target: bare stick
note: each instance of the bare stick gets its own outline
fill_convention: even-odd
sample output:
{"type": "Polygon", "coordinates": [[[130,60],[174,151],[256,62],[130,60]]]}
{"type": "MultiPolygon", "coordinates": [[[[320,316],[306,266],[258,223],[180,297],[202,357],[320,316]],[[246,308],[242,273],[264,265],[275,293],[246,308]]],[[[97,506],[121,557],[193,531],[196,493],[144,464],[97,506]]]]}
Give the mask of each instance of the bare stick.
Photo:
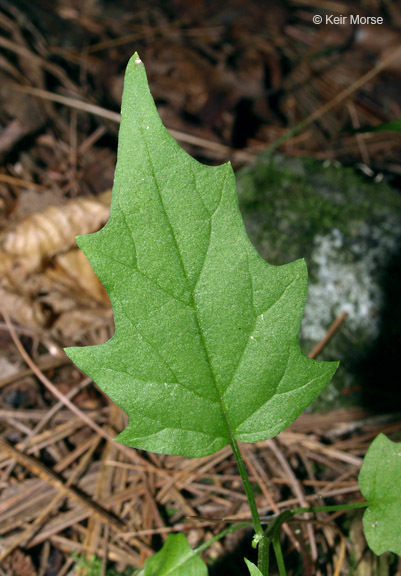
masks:
{"type": "Polygon", "coordinates": [[[313,359],[325,348],[328,343],[339,329],[344,321],[348,316],[347,312],[344,312],[336,318],[329,328],[327,332],[320,342],[319,341],[308,355],[308,357],[313,359]]]}

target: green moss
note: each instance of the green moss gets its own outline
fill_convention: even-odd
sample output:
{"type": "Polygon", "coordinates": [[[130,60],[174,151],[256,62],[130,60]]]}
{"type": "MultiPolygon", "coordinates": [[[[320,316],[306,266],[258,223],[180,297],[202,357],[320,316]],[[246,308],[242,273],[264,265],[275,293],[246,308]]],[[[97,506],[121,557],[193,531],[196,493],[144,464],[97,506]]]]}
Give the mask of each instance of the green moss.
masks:
{"type": "Polygon", "coordinates": [[[240,206],[249,229],[250,236],[263,255],[266,242],[269,243],[269,256],[273,264],[281,264],[293,259],[310,255],[313,248],[313,240],[317,235],[324,236],[335,227],[351,240],[362,232],[365,224],[360,214],[368,214],[370,223],[380,225],[384,218],[391,218],[391,210],[401,210],[401,201],[385,183],[372,182],[352,169],[328,163],[322,163],[312,159],[289,158],[263,153],[254,164],[240,170],[237,174],[240,206]]]}

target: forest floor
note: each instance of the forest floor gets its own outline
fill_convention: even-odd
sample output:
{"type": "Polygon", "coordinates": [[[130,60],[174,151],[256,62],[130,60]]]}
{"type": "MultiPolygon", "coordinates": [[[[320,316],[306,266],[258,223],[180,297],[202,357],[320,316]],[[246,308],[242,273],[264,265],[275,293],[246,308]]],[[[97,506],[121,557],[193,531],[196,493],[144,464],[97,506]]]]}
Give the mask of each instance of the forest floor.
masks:
{"type": "MultiPolygon", "coordinates": [[[[123,71],[132,52],[138,51],[147,68],[151,90],[165,125],[188,152],[208,165],[230,160],[235,168],[248,164],[262,150],[274,146],[285,154],[340,162],[400,188],[401,135],[396,132],[354,132],[401,118],[401,2],[270,1],[195,2],[68,0],[0,0],[0,306],[0,576],[63,576],[71,574],[129,574],[158,549],[169,533],[183,530],[193,548],[233,522],[251,518],[236,465],[228,448],[208,457],[193,460],[132,450],[110,440],[126,425],[126,415],[68,360],[61,349],[67,345],[104,343],[113,333],[113,318],[107,296],[75,245],[75,235],[96,230],[107,221],[116,154],[123,71]],[[384,24],[365,26],[312,24],[313,14],[381,16],[384,24]]],[[[320,414],[305,414],[274,440],[241,446],[262,515],[294,506],[337,504],[361,499],[356,478],[368,445],[380,431],[400,440],[401,424],[398,414],[377,414],[359,407],[320,414]]],[[[283,537],[288,575],[401,575],[401,562],[387,554],[377,560],[368,550],[361,531],[360,514],[333,513],[287,524],[283,537]]],[[[244,575],[243,550],[251,560],[250,531],[230,535],[207,550],[211,574],[244,575]]]]}

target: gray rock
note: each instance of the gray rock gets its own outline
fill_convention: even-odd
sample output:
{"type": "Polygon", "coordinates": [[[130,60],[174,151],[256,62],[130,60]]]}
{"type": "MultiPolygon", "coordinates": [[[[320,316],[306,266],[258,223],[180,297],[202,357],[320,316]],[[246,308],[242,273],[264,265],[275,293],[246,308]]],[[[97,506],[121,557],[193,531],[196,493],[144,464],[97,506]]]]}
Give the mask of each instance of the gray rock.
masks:
{"type": "Polygon", "coordinates": [[[384,380],[383,368],[380,372],[380,361],[388,372],[391,353],[385,339],[391,335],[394,345],[394,336],[400,336],[400,307],[395,311],[393,302],[389,302],[388,291],[393,294],[393,300],[399,301],[393,286],[400,286],[400,273],[388,283],[390,270],[396,271],[401,245],[401,196],[385,183],[369,179],[353,170],[333,163],[262,153],[253,164],[238,171],[237,178],[240,206],[250,238],[263,257],[272,264],[282,264],[304,257],[309,270],[309,291],[300,337],[301,346],[306,353],[323,337],[333,320],[343,312],[349,313],[345,324],[318,359],[340,359],[341,365],[334,379],[315,406],[320,409],[337,407],[361,401],[375,373],[384,380]],[[379,348],[387,348],[383,355],[379,348]]]}

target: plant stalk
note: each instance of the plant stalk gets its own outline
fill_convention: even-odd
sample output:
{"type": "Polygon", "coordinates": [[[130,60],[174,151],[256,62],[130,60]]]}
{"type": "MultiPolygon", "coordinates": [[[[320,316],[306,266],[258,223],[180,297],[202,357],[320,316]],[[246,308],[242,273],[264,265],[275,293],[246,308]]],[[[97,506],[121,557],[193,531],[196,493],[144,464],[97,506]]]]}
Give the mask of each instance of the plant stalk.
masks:
{"type": "Polygon", "coordinates": [[[269,548],[270,544],[266,537],[265,532],[262,526],[255,500],[254,494],[242,456],[238,444],[232,436],[231,441],[231,445],[237,464],[248,501],[251,512],[252,520],[255,533],[259,539],[258,542],[258,568],[263,575],[264,576],[268,576],[269,564],[269,548]]]}
{"type": "Polygon", "coordinates": [[[273,539],[273,546],[279,571],[279,575],[282,576],[286,576],[286,572],[283,555],[279,538],[279,537],[278,533],[273,539]]]}
{"type": "Polygon", "coordinates": [[[363,501],[361,502],[357,502],[345,504],[335,505],[321,506],[303,507],[290,509],[289,511],[293,515],[308,513],[331,512],[341,511],[345,511],[355,509],[365,508],[369,505],[369,501],[363,501]]]}

